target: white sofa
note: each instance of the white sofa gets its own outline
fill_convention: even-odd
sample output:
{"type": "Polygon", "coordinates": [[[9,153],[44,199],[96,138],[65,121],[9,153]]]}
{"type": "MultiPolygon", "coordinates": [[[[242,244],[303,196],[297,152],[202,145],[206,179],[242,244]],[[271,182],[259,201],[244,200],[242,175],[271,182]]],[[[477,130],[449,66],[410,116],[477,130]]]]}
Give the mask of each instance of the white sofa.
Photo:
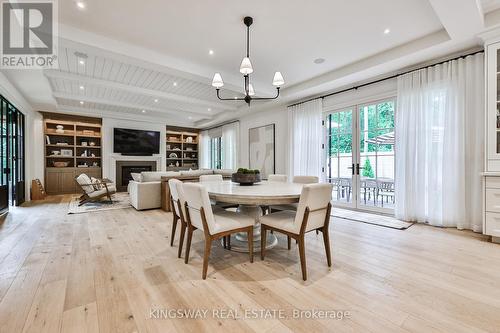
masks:
{"type": "Polygon", "coordinates": [[[197,177],[197,176],[217,173],[227,173],[232,171],[230,170],[223,170],[201,169],[199,170],[180,171],[178,172],[174,171],[160,172],[143,172],[140,174],[132,174],[134,180],[129,182],[128,189],[132,206],[137,210],[141,210],[161,208],[161,177],[180,177],[184,176],[197,177]]]}

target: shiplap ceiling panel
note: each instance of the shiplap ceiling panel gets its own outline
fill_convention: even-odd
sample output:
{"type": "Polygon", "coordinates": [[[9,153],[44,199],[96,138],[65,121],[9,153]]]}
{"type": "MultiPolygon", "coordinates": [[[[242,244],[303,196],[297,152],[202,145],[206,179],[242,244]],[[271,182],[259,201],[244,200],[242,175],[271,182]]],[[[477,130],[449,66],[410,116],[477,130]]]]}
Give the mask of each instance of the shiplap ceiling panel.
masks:
{"type": "MultiPolygon", "coordinates": [[[[190,79],[139,65],[132,60],[128,62],[123,56],[104,55],[97,50],[88,52],[93,49],[86,46],[83,51],[73,47],[63,47],[59,55],[59,69],[54,73],[46,73],[55,98],[64,108],[75,107],[90,109],[97,106],[101,110],[117,111],[124,110],[128,112],[145,110],[158,113],[164,108],[166,116],[170,116],[177,111],[182,119],[188,114],[190,120],[196,118],[210,119],[220,112],[236,109],[237,105],[229,101],[219,101],[209,80],[201,79],[190,79]],[[79,101],[85,101],[82,106],[79,101]]],[[[241,93],[225,89],[224,93],[226,97],[242,96],[241,93]]]]}

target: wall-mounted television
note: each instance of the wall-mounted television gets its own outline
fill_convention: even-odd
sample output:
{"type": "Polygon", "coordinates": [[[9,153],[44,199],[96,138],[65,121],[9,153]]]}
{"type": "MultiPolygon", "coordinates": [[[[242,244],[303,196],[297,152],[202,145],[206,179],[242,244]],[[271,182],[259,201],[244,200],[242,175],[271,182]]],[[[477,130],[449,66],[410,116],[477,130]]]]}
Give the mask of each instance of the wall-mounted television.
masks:
{"type": "Polygon", "coordinates": [[[156,131],[136,130],[132,129],[114,128],[114,153],[120,153],[124,155],[146,156],[160,153],[160,132],[156,131]]]}

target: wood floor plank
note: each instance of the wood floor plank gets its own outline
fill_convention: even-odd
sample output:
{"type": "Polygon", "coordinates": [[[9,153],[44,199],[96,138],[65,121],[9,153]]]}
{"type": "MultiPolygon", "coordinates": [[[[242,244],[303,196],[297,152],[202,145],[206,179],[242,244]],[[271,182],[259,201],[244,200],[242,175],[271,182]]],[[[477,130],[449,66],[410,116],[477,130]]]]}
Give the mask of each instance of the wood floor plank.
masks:
{"type": "Polygon", "coordinates": [[[201,279],[204,240],[202,231],[194,233],[189,265],[177,257],[178,233],[171,248],[170,243],[171,214],[159,210],[137,211],[132,208],[71,215],[66,214],[70,196],[51,196],[46,201],[13,208],[0,227],[0,332],[226,332],[446,332],[463,333],[500,332],[500,246],[487,242],[483,236],[471,232],[437,228],[417,224],[404,231],[390,229],[334,218],[330,226],[333,267],[327,267],[322,236],[310,232],[306,238],[308,281],[302,282],[297,247],[287,250],[285,237],[279,235],[279,245],[267,252],[265,262],[258,258],[250,265],[247,255],[225,250],[219,243],[213,242],[207,280],[201,279]],[[248,310],[262,311],[282,309],[291,314],[295,310],[348,310],[351,316],[342,320],[319,318],[297,320],[289,317],[260,319],[222,318],[215,316],[216,311],[231,310],[241,314],[248,310]],[[155,318],[150,311],[155,310],[210,310],[203,319],[189,319],[172,316],[155,318]]]}

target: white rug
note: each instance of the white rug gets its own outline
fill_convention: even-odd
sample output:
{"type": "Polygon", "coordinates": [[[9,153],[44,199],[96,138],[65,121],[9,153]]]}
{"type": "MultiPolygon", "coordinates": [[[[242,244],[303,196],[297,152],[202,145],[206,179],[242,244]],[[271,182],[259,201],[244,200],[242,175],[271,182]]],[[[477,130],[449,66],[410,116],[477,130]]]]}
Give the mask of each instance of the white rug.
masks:
{"type": "Polygon", "coordinates": [[[408,228],[414,224],[412,223],[402,221],[390,216],[376,214],[356,211],[355,211],[333,207],[332,208],[331,216],[344,219],[360,222],[381,226],[400,230],[404,230],[408,228]]]}
{"type": "Polygon", "coordinates": [[[79,202],[79,196],[73,198],[69,204],[68,210],[68,214],[76,214],[93,212],[98,211],[119,209],[123,209],[132,207],[130,203],[129,194],[125,192],[120,192],[112,195],[113,203],[111,203],[103,198],[102,201],[96,202],[90,202],[86,203],[81,206],[78,206],[79,202]]]}

